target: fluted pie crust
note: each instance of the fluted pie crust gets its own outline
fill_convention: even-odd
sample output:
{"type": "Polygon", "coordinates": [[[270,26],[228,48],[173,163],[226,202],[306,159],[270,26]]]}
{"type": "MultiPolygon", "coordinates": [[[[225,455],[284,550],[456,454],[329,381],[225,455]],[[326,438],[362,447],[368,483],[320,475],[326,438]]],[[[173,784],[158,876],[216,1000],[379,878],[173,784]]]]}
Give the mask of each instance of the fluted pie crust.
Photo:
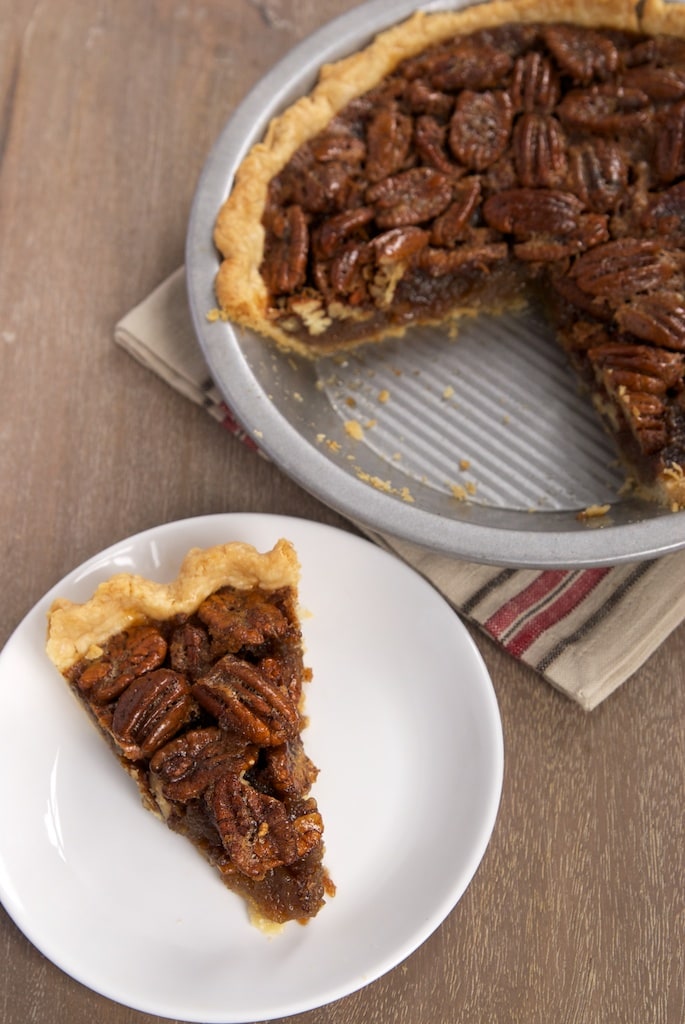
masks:
{"type": "Polygon", "coordinates": [[[298,605],[299,562],[292,544],[283,538],[268,552],[237,542],[188,552],[173,583],[158,583],[136,575],[120,573],[101,583],[85,604],[57,598],[48,613],[48,655],[138,788],[144,806],[189,840],[218,872],[225,885],[245,899],[253,924],[270,931],[291,920],[303,922],[313,917],[335,889],[323,866],[323,820],[310,790],[318,772],[302,744],[304,688],[312,673],[304,664],[298,605]]]}
{"type": "MultiPolygon", "coordinates": [[[[676,509],[685,506],[685,409],[684,386],[685,320],[683,238],[685,231],[685,60],[680,52],[656,84],[639,73],[648,63],[643,39],[660,35],[685,38],[684,5],[620,0],[495,0],[456,11],[417,14],[383,33],[359,53],[322,68],[316,88],[271,121],[264,139],[245,156],[215,223],[214,240],[221,258],[215,284],[219,316],[262,333],[285,349],[313,358],[403,333],[413,324],[451,322],[484,309],[497,313],[534,293],[537,266],[549,265],[540,292],[553,292],[549,312],[562,344],[617,443],[641,494],[676,509]],[[474,138],[449,137],[449,169],[420,156],[363,180],[366,196],[354,195],[347,209],[332,205],[322,218],[313,206],[300,209],[286,183],[289,166],[308,168],[301,154],[314,152],[318,141],[343,130],[356,146],[363,124],[365,156],[339,158],[369,162],[371,117],[362,108],[369,94],[378,98],[396,68],[451,40],[493,31],[500,44],[507,26],[538,32],[565,27],[636,36],[630,66],[617,63],[599,47],[585,69],[571,42],[552,73],[561,83],[561,102],[547,104],[539,79],[511,110],[513,72],[451,87],[451,119],[462,100],[474,120],[474,92],[485,96],[483,137],[499,118],[509,133],[507,160],[473,157],[474,138]],[[655,158],[641,151],[629,168],[632,209],[625,215],[614,193],[606,210],[568,183],[574,174],[594,189],[599,165],[611,188],[621,183],[613,144],[641,135],[646,117],[663,118],[670,103],[669,142],[655,158]],[[594,283],[609,271],[631,272],[638,263],[650,264],[661,283],[637,288],[642,300],[631,306],[630,284],[619,314],[607,316],[594,283]],[[478,256],[459,264],[462,237],[444,240],[434,227],[444,211],[428,190],[452,187],[452,203],[480,204],[466,229],[472,249],[479,240],[478,256]],[[577,218],[577,232],[518,232],[522,191],[531,208],[533,190],[550,204],[547,222],[577,218]],[[400,221],[401,188],[423,190],[427,214],[400,221]],[[573,93],[593,93],[605,127],[588,129],[573,93]],[[437,299],[436,279],[449,283],[450,300],[437,299]],[[653,187],[669,194],[655,213],[653,187]],[[273,252],[285,253],[287,273],[281,273],[273,252]],[[363,256],[351,250],[360,239],[370,243],[363,256]],[[599,144],[591,169],[585,148],[599,144]],[[612,115],[624,117],[623,128],[610,129],[612,115]],[[586,160],[585,170],[573,170],[572,160],[586,160]],[[418,281],[412,306],[410,281],[418,281]],[[649,288],[659,291],[656,307],[649,288]],[[508,193],[497,205],[495,192],[508,193]]],[[[424,97],[422,111],[439,123],[434,99],[424,97]]],[[[648,58],[658,68],[667,63],[659,56],[648,58]]]]}
{"type": "MultiPolygon", "coordinates": [[[[232,191],[218,213],[213,239],[222,257],[215,288],[220,307],[234,320],[308,356],[317,350],[302,344],[281,328],[272,315],[269,293],[261,274],[265,235],[262,221],[269,183],[301,146],[322,131],[346,105],[375,87],[403,60],[449,38],[508,23],[567,22],[585,26],[600,25],[620,29],[651,32],[673,31],[680,21],[678,12],[672,12],[656,0],[650,0],[639,14],[642,5],[628,0],[561,0],[496,0],[459,10],[430,14],[420,10],[407,20],[379,34],[368,47],[336,63],[323,66],[315,89],[272,120],[262,141],[250,149],[237,171],[232,191]]],[[[685,19],[679,34],[685,35],[685,19]]]]}

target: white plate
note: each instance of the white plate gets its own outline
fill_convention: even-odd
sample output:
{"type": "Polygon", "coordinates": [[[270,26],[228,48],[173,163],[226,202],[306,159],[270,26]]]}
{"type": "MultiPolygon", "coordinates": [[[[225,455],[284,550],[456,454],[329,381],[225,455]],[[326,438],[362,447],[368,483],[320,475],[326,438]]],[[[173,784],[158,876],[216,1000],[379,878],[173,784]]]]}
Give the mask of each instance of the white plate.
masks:
{"type": "Polygon", "coordinates": [[[359,989],[398,964],[432,933],[461,897],[483,856],[497,816],[503,773],[502,727],[490,679],[471,637],[446,602],[415,572],[367,541],[320,524],[278,516],[216,515],[167,524],[116,544],[66,577],[25,617],[0,656],[0,898],[20,929],[55,964],[91,989],[139,1011],[204,1023],[273,1019],[317,1007],[359,989]],[[321,771],[314,789],[326,821],[327,863],[339,891],[308,926],[291,925],[271,939],[249,925],[242,901],[226,890],[185,839],[173,834],[141,806],[136,791],[44,654],[46,608],[57,595],[84,601],[101,580],[118,571],[133,571],[161,581],[172,580],[187,549],[242,539],[265,551],[282,535],[294,541],[302,563],[301,597],[308,662],[315,672],[307,697],[307,748],[321,771]]]}

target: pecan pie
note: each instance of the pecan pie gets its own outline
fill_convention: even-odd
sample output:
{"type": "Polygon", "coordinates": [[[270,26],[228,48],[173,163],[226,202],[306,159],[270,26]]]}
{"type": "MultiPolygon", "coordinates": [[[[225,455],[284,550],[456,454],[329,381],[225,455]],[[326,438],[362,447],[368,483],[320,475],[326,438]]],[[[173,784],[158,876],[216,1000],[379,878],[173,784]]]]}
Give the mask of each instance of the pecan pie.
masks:
{"type": "Polygon", "coordinates": [[[222,259],[215,284],[220,315],[261,332],[285,348],[314,357],[405,332],[413,324],[441,323],[486,310],[493,313],[530,301],[542,303],[571,362],[603,416],[643,494],[676,508],[685,506],[685,7],[660,1],[498,0],[455,12],[418,13],[349,58],[323,68],[316,88],[272,122],[265,138],[244,159],[215,225],[215,241],[222,259]]]}
{"type": "Polygon", "coordinates": [[[246,899],[253,921],[263,927],[312,918],[335,890],[323,866],[323,821],[311,789],[318,771],[303,748],[303,687],[312,674],[303,664],[301,632],[297,613],[298,559],[290,543],[281,539],[269,553],[238,542],[188,553],[173,584],[161,584],[123,573],[103,582],[84,605],[58,599],[49,611],[48,654],[138,787],[145,806],[193,843],[231,889],[246,899]]]}

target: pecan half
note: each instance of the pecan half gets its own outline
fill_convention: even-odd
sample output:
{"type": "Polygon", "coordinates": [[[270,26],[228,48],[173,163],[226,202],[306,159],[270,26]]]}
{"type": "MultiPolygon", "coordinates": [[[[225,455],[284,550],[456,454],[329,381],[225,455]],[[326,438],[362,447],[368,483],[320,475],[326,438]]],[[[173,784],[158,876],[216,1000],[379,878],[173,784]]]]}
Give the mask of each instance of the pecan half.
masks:
{"type": "Polygon", "coordinates": [[[612,336],[601,322],[581,318],[567,323],[560,329],[559,336],[567,352],[585,352],[589,349],[598,347],[611,341],[612,336]]]}
{"type": "Polygon", "coordinates": [[[413,129],[413,119],[400,111],[397,103],[391,102],[381,106],[374,112],[367,129],[367,152],[366,173],[369,180],[375,182],[399,171],[404,164],[409,152],[413,129]]]}
{"type": "Polygon", "coordinates": [[[450,158],[446,149],[447,126],[431,115],[421,115],[416,120],[414,132],[414,145],[420,161],[424,166],[430,167],[449,175],[464,173],[450,158]]]}
{"type": "Polygon", "coordinates": [[[244,647],[257,647],[268,641],[285,636],[289,628],[287,619],[275,602],[274,596],[256,589],[248,592],[226,587],[209,596],[198,608],[198,617],[207,627],[211,635],[213,656],[226,652],[234,653],[244,647]]]}
{"type": "Polygon", "coordinates": [[[603,136],[626,135],[639,131],[648,124],[651,116],[649,97],[639,89],[626,87],[616,84],[605,84],[585,89],[571,90],[563,98],[557,109],[559,117],[567,127],[603,136]]]}
{"type": "MultiPolygon", "coordinates": [[[[682,292],[670,291],[663,291],[647,295],[638,295],[620,307],[615,314],[617,322],[623,330],[639,338],[659,347],[679,352],[685,352],[685,303],[682,292]]],[[[665,359],[666,354],[661,352],[665,359]]]]}
{"type": "Polygon", "coordinates": [[[666,407],[660,397],[650,394],[626,392],[619,392],[619,400],[630,423],[634,434],[644,454],[648,455],[660,452],[668,441],[666,407]]]}
{"type": "Polygon", "coordinates": [[[217,662],[213,668],[192,687],[192,694],[201,706],[217,719],[220,725],[261,746],[277,746],[297,733],[300,719],[297,708],[288,694],[252,664],[227,654],[217,662]]]}
{"type": "Polygon", "coordinates": [[[583,201],[589,210],[600,213],[615,209],[625,197],[628,183],[628,161],[624,150],[614,141],[599,138],[592,144],[584,143],[570,148],[568,156],[570,178],[574,191],[583,201]]]}
{"type": "Polygon", "coordinates": [[[190,686],[183,676],[169,669],[162,668],[146,674],[134,680],[119,698],[113,714],[111,730],[124,755],[132,760],[149,757],[191,718],[195,706],[190,694],[190,686]]]}
{"type": "Polygon", "coordinates": [[[682,385],[683,370],[685,363],[683,356],[677,353],[660,351],[650,346],[621,342],[612,342],[589,350],[588,355],[594,366],[602,369],[607,376],[607,380],[616,388],[623,387],[632,392],[657,395],[664,395],[668,390],[682,385]]]}
{"type": "Polygon", "coordinates": [[[297,808],[297,813],[293,820],[293,828],[296,840],[298,859],[304,858],[319,846],[322,840],[324,830],[322,817],[318,811],[315,800],[310,798],[297,808]]]}
{"type": "Polygon", "coordinates": [[[608,240],[609,236],[606,216],[599,214],[584,214],[579,217],[577,227],[573,230],[560,238],[552,236],[531,238],[514,244],[514,252],[518,259],[530,262],[553,262],[582,252],[608,240]]]}
{"type": "Polygon", "coordinates": [[[607,242],[579,256],[568,273],[582,290],[594,296],[603,296],[614,305],[640,292],[658,289],[672,276],[676,269],[671,254],[654,241],[650,240],[625,238],[607,242]]]}
{"type": "Polygon", "coordinates": [[[81,663],[75,676],[76,685],[88,698],[99,704],[104,704],[117,698],[130,684],[137,677],[158,668],[163,662],[167,652],[167,643],[157,628],[150,625],[141,625],[119,633],[110,640],[97,660],[89,663],[81,663]]]}
{"type": "Polygon", "coordinates": [[[550,115],[530,112],[523,114],[518,120],[514,128],[512,141],[514,154],[514,160],[521,186],[533,188],[540,187],[554,188],[563,184],[567,171],[566,138],[564,131],[557,119],[550,115]]]}
{"type": "Polygon", "coordinates": [[[471,39],[463,39],[454,46],[450,53],[436,59],[431,70],[431,84],[440,91],[475,90],[489,89],[498,85],[504,78],[512,66],[512,59],[504,50],[480,41],[471,39]]]}
{"type": "Polygon", "coordinates": [[[510,93],[515,110],[531,112],[551,113],[559,99],[560,92],[559,77],[550,60],[536,51],[531,51],[516,59],[513,71],[510,93]]]}
{"type": "Polygon", "coordinates": [[[562,238],[578,230],[583,202],[570,193],[558,190],[543,190],[527,188],[518,188],[503,191],[488,197],[483,206],[483,214],[487,223],[501,232],[514,235],[518,240],[528,240],[537,236],[562,238]]]}
{"type": "Polygon", "coordinates": [[[186,622],[179,626],[172,634],[169,644],[169,660],[172,669],[191,679],[195,679],[203,673],[210,663],[210,642],[206,631],[196,624],[186,622]]]}
{"type": "Polygon", "coordinates": [[[199,798],[219,775],[227,773],[229,769],[236,774],[241,774],[255,763],[258,748],[234,734],[225,732],[217,727],[208,727],[190,731],[170,741],[155,752],[150,762],[153,789],[157,787],[168,800],[183,803],[199,798]]]}
{"type": "Polygon", "coordinates": [[[511,100],[507,92],[501,90],[480,92],[465,90],[459,94],[450,124],[448,139],[450,148],[459,161],[467,167],[478,171],[489,167],[504,153],[511,133],[513,111],[511,100]]]}
{"type": "Polygon", "coordinates": [[[265,677],[271,680],[273,684],[285,689],[290,695],[293,702],[298,706],[302,693],[303,683],[311,678],[311,670],[303,667],[300,653],[299,642],[292,645],[279,645],[278,655],[274,657],[267,656],[260,660],[260,670],[265,677]]]}
{"type": "Polygon", "coordinates": [[[217,780],[207,800],[222,843],[233,864],[240,872],[254,879],[260,879],[275,868],[291,864],[321,842],[323,830],[321,818],[309,802],[301,809],[305,812],[291,817],[286,806],[282,801],[256,790],[245,781],[228,773],[217,780]]]}
{"type": "Polygon", "coordinates": [[[429,237],[428,232],[416,226],[408,226],[389,230],[375,237],[369,245],[375,253],[379,263],[394,263],[403,262],[408,260],[427,245],[429,237]]]}
{"type": "Polygon", "coordinates": [[[669,388],[682,377],[682,357],[672,353],[659,353],[647,346],[613,343],[589,350],[588,356],[598,378],[620,407],[642,452],[647,455],[660,451],[669,440],[669,422],[668,407],[664,398],[669,388]]]}
{"type": "Polygon", "coordinates": [[[270,221],[271,231],[268,238],[261,273],[270,292],[275,295],[287,293],[295,290],[305,282],[309,246],[309,237],[307,223],[301,205],[292,205],[281,211],[273,214],[270,221]]]}
{"type": "Polygon", "coordinates": [[[637,41],[627,50],[623,52],[622,59],[624,67],[629,68],[650,64],[661,66],[685,65],[685,40],[676,36],[661,35],[650,37],[637,41]]]}
{"type": "Polygon", "coordinates": [[[660,121],[655,147],[654,166],[657,174],[662,181],[669,182],[674,180],[685,172],[685,101],[681,101],[670,108],[668,112],[660,121]]]}
{"type": "Polygon", "coordinates": [[[286,208],[290,205],[299,206],[305,213],[321,214],[332,213],[355,204],[354,176],[351,172],[355,168],[339,160],[315,161],[309,145],[305,145],[297,152],[282,173],[274,178],[270,186],[270,195],[275,201],[275,206],[286,208]]]}
{"type": "Polygon", "coordinates": [[[313,232],[312,243],[313,250],[318,258],[330,259],[347,239],[361,232],[373,218],[373,209],[367,205],[358,208],[342,212],[324,220],[320,226],[313,232]]]}
{"type": "Polygon", "coordinates": [[[551,25],[542,28],[542,37],[562,71],[581,83],[588,83],[594,79],[605,79],[618,69],[619,61],[619,52],[612,41],[598,33],[568,25],[551,25]]]}
{"type": "Polygon", "coordinates": [[[452,187],[450,179],[440,172],[428,167],[420,167],[411,169],[386,179],[369,187],[366,194],[367,201],[373,205],[376,222],[381,229],[392,228],[420,224],[436,216],[446,208],[452,198],[452,187]]]}
{"type": "Polygon", "coordinates": [[[448,118],[451,112],[454,100],[448,94],[433,88],[425,80],[418,78],[410,82],[405,95],[405,99],[414,114],[431,115],[435,118],[444,119],[448,118]]]}
{"type": "Polygon", "coordinates": [[[351,306],[363,301],[367,294],[367,284],[364,269],[372,260],[372,251],[367,243],[348,243],[341,248],[336,256],[326,265],[316,263],[314,270],[315,278],[318,287],[326,296],[345,296],[351,306]]]}
{"type": "Polygon", "coordinates": [[[318,770],[306,754],[301,739],[297,736],[281,746],[265,749],[260,760],[258,769],[254,774],[258,788],[265,788],[281,796],[303,796],[309,791],[318,774],[318,770]]]}
{"type": "Polygon", "coordinates": [[[453,273],[466,265],[487,272],[491,264],[506,259],[508,252],[506,243],[481,243],[474,243],[461,245],[453,249],[444,249],[429,247],[425,249],[420,253],[417,261],[422,270],[432,277],[441,277],[453,273]]]}
{"type": "Polygon", "coordinates": [[[653,99],[659,101],[671,101],[685,97],[685,69],[672,67],[638,66],[626,70],[623,75],[623,81],[626,86],[640,90],[653,99]]]}
{"type": "Polygon", "coordinates": [[[566,267],[562,272],[551,276],[550,283],[556,296],[564,302],[578,310],[582,310],[606,324],[610,323],[613,318],[613,313],[605,297],[601,296],[595,296],[581,289],[578,285],[566,272],[566,267]]]}
{"type": "Polygon", "coordinates": [[[446,210],[436,218],[432,226],[430,239],[432,244],[441,247],[450,247],[462,238],[479,203],[481,194],[481,182],[478,176],[470,176],[455,184],[453,191],[453,200],[446,210]]]}
{"type": "Polygon", "coordinates": [[[682,181],[658,193],[649,195],[647,206],[642,219],[642,225],[648,231],[653,231],[658,234],[677,236],[680,244],[685,243],[685,181],[682,181]]]}
{"type": "Polygon", "coordinates": [[[356,165],[362,163],[366,157],[366,146],[364,140],[348,131],[332,131],[316,136],[310,143],[310,149],[315,159],[320,162],[325,163],[334,161],[350,165],[356,165]]]}

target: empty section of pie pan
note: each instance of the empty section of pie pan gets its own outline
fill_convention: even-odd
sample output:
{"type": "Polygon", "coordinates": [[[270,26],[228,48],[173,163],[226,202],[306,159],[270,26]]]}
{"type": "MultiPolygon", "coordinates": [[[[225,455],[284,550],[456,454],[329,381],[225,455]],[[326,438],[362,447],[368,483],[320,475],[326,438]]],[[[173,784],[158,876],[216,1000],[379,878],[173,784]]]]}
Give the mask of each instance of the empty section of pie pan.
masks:
{"type": "MultiPolygon", "coordinates": [[[[674,513],[622,493],[623,475],[614,450],[586,396],[580,394],[548,327],[534,310],[467,322],[456,341],[439,329],[415,328],[404,339],[366,347],[345,357],[308,362],[283,353],[269,341],[225,321],[208,321],[207,314],[216,304],[213,286],[220,259],[211,239],[215,217],[231,186],[235,170],[251,145],[260,140],[271,118],[313,87],[320,66],[361,48],[377,32],[415,11],[414,3],[374,0],[333,21],[297,46],[259,82],[233,113],[210,154],[197,187],[188,228],[186,259],[188,292],[195,331],[215,383],[243,428],[282,470],[312,494],[368,530],[382,532],[462,559],[518,567],[607,565],[659,556],[685,546],[685,512],[674,513]],[[610,506],[603,516],[578,515],[587,509],[610,506]]],[[[464,5],[444,3],[425,6],[431,11],[464,5]]]]}

